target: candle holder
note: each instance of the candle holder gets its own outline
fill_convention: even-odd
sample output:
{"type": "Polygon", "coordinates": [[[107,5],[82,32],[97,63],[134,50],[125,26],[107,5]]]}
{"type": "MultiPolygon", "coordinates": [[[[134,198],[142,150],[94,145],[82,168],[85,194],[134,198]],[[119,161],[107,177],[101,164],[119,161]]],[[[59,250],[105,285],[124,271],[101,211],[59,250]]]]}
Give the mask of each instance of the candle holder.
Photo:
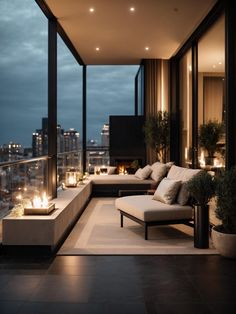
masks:
{"type": "Polygon", "coordinates": [[[70,168],[70,170],[66,172],[65,177],[65,186],[68,187],[76,187],[77,185],[77,172],[76,170],[72,168],[71,170],[70,168]]]}

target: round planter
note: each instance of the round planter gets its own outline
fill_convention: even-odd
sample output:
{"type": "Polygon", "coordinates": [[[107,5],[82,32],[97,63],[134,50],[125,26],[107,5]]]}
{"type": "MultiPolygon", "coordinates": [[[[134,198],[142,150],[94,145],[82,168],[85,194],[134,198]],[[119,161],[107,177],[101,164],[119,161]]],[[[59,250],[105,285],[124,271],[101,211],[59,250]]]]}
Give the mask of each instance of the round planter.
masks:
{"type": "Polygon", "coordinates": [[[215,247],[220,254],[225,257],[230,258],[236,258],[236,234],[229,234],[221,232],[218,231],[219,226],[214,226],[212,229],[212,240],[215,247]]]}

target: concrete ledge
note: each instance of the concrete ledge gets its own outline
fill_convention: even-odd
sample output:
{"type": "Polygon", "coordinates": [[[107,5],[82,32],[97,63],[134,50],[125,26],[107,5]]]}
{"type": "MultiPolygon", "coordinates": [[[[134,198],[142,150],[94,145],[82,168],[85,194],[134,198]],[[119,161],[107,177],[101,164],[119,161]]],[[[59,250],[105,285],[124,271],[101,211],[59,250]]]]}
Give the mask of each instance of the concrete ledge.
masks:
{"type": "Polygon", "coordinates": [[[11,214],[5,217],[2,222],[2,240],[3,248],[7,246],[40,246],[51,247],[52,250],[58,245],[65,235],[81,214],[87,203],[90,197],[92,189],[91,180],[77,188],[73,188],[62,191],[59,191],[57,199],[52,200],[55,204],[56,209],[50,215],[31,215],[16,217],[11,214]]]}

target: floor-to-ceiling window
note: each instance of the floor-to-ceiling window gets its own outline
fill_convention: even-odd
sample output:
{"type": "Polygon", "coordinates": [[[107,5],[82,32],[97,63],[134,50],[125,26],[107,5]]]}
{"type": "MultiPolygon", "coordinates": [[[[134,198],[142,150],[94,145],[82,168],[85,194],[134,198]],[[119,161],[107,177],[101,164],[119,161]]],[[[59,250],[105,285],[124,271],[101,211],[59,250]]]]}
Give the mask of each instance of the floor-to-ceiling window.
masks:
{"type": "Polygon", "coordinates": [[[109,165],[109,115],[134,115],[134,96],[135,76],[139,66],[88,66],[87,71],[87,168],[90,172],[94,172],[94,166],[109,165]]]}
{"type": "Polygon", "coordinates": [[[198,112],[199,150],[198,148],[200,166],[208,166],[221,167],[225,165],[225,81],[225,19],[223,14],[201,38],[198,43],[198,112]]]}
{"type": "Polygon", "coordinates": [[[32,197],[33,194],[42,192],[42,190],[46,190],[47,179],[45,175],[47,167],[47,158],[35,161],[18,164],[14,164],[14,162],[22,159],[30,159],[32,156],[37,157],[47,154],[47,107],[48,44],[48,20],[41,11],[35,1],[29,0],[0,0],[0,7],[0,117],[0,167],[0,217],[4,215],[23,197],[32,197]]]}
{"type": "Polygon", "coordinates": [[[58,75],[57,88],[58,93],[57,96],[57,131],[58,175],[58,184],[65,180],[65,172],[73,167],[80,172],[82,170],[81,159],[82,155],[81,151],[82,147],[82,67],[75,59],[59,35],[58,34],[57,43],[57,71],[58,75]]]}
{"type": "Polygon", "coordinates": [[[180,115],[180,164],[183,166],[191,166],[192,162],[192,54],[190,49],[181,59],[179,65],[179,83],[180,89],[179,94],[180,96],[179,101],[180,107],[179,105],[180,115]]]}

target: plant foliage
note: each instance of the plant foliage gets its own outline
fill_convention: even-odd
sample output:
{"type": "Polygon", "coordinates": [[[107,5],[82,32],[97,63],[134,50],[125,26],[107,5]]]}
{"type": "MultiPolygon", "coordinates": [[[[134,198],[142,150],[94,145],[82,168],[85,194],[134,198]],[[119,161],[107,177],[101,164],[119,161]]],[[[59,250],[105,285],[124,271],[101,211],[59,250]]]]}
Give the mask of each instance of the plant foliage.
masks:
{"type": "Polygon", "coordinates": [[[156,115],[151,115],[146,119],[144,127],[145,139],[146,143],[153,149],[154,149],[157,155],[158,160],[165,161],[166,157],[166,152],[169,146],[170,138],[170,127],[169,116],[168,112],[164,111],[158,111],[156,115]]]}
{"type": "Polygon", "coordinates": [[[207,151],[209,157],[214,157],[214,153],[217,151],[217,143],[222,135],[224,131],[224,127],[223,123],[219,123],[217,120],[211,121],[213,120],[209,120],[207,123],[200,125],[199,132],[199,145],[207,151]]]}
{"type": "Polygon", "coordinates": [[[218,179],[216,190],[216,197],[217,195],[216,204],[216,217],[222,221],[222,231],[226,233],[236,234],[236,167],[234,167],[229,170],[224,172],[218,179]]]}
{"type": "Polygon", "coordinates": [[[203,171],[196,175],[186,183],[186,187],[190,194],[194,199],[196,202],[196,204],[203,206],[207,205],[210,200],[215,194],[216,183],[213,177],[208,173],[204,171],[203,171]]]}

